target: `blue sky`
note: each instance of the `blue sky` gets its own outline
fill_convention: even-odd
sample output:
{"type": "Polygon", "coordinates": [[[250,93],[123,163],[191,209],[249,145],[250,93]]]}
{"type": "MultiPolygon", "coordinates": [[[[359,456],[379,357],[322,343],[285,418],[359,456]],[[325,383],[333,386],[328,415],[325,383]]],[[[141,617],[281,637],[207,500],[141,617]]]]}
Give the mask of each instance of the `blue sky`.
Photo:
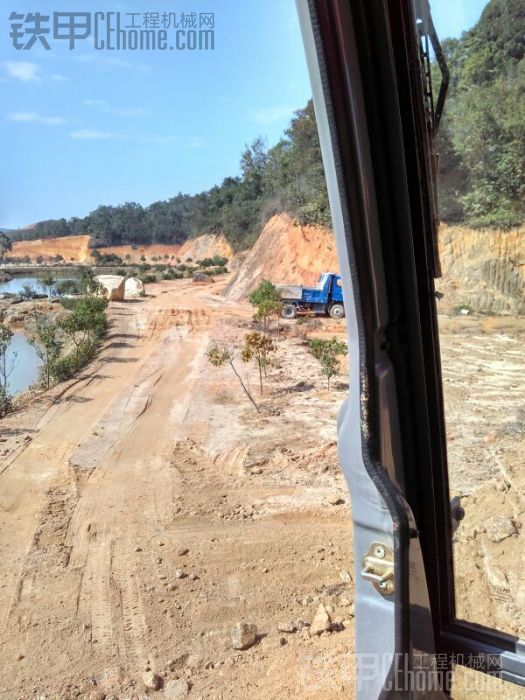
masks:
{"type": "MultiPolygon", "coordinates": [[[[0,17],[0,130],[2,142],[0,180],[0,226],[12,228],[47,218],[82,216],[99,205],[137,201],[144,204],[182,192],[195,193],[220,182],[225,176],[237,174],[241,149],[259,135],[265,136],[270,144],[276,142],[289,122],[294,110],[303,106],[311,95],[294,0],[157,0],[105,2],[103,7],[90,0],[80,6],[59,0],[46,4],[47,11],[161,12],[215,12],[215,51],[96,51],[91,40],[79,42],[75,51],[51,39],[51,51],[36,47],[24,52],[11,47],[9,11],[31,12],[36,6],[10,1],[0,17]]],[[[442,0],[432,3],[436,25],[441,36],[457,35],[477,21],[483,4],[480,0],[442,0]]]]}

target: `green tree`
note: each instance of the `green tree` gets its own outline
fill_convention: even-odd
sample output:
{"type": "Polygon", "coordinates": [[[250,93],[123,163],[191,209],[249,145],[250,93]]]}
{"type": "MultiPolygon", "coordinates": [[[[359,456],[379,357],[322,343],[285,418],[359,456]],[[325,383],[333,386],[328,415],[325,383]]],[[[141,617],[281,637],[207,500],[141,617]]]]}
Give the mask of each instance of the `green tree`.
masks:
{"type": "Polygon", "coordinates": [[[22,300],[28,301],[34,299],[37,293],[34,287],[30,284],[25,284],[19,292],[18,295],[22,300]]]}
{"type": "Polygon", "coordinates": [[[241,358],[243,362],[255,361],[258,368],[260,385],[260,393],[263,394],[263,373],[265,377],[267,368],[271,363],[271,356],[277,349],[273,341],[266,335],[256,332],[252,332],[245,335],[244,344],[241,353],[241,358]]]}
{"type": "Polygon", "coordinates": [[[95,356],[100,340],[105,332],[107,325],[105,310],[108,302],[101,297],[84,297],[77,300],[67,300],[68,304],[63,304],[73,312],[58,324],[59,330],[66,336],[66,344],[73,346],[72,352],[55,360],[52,367],[53,377],[60,381],[71,378],[95,356]]]}
{"type": "Polygon", "coordinates": [[[256,200],[264,195],[264,175],[268,160],[267,147],[266,142],[261,136],[254,140],[250,146],[246,146],[244,151],[241,156],[241,168],[243,175],[243,181],[253,200],[256,200]]]}
{"type": "Polygon", "coordinates": [[[268,323],[271,317],[275,316],[279,322],[280,314],[283,306],[280,294],[277,288],[269,280],[263,280],[259,285],[249,296],[249,303],[256,308],[255,320],[262,322],[264,331],[268,331],[268,323]]]}
{"type": "Polygon", "coordinates": [[[11,405],[11,397],[9,391],[8,379],[14,368],[16,361],[16,354],[13,352],[9,358],[9,349],[12,341],[13,333],[9,328],[0,322],[0,418],[5,416],[9,412],[11,405]]]}
{"type": "Polygon", "coordinates": [[[321,374],[326,377],[328,391],[330,388],[330,384],[332,377],[340,373],[340,363],[339,356],[347,354],[348,349],[346,343],[338,340],[334,336],[331,340],[319,339],[315,339],[308,341],[308,348],[310,352],[321,364],[321,374]]]}
{"type": "MultiPolygon", "coordinates": [[[[442,44],[451,75],[451,82],[437,141],[440,167],[439,202],[441,217],[447,221],[463,221],[475,226],[499,226],[507,228],[521,223],[525,216],[525,17],[520,0],[491,0],[486,6],[478,23],[458,39],[446,39],[442,44]]],[[[433,65],[433,84],[439,85],[438,67],[433,65]]]]}
{"type": "Polygon", "coordinates": [[[92,268],[88,267],[84,267],[81,272],[79,281],[78,285],[81,293],[88,294],[96,294],[102,291],[102,285],[96,280],[94,272],[92,268]]]}
{"type": "Polygon", "coordinates": [[[77,295],[81,293],[79,281],[75,280],[66,280],[68,279],[59,281],[56,285],[56,289],[59,295],[77,295]]]}
{"type": "Polygon", "coordinates": [[[63,344],[58,338],[59,330],[59,326],[54,322],[47,319],[41,315],[35,314],[35,331],[28,341],[35,349],[37,355],[42,363],[41,373],[42,381],[46,389],[50,388],[52,380],[55,376],[54,370],[57,362],[60,356],[63,344]]]}
{"type": "Polygon", "coordinates": [[[60,323],[60,327],[65,334],[69,337],[77,349],[87,342],[94,343],[105,333],[107,323],[105,313],[107,302],[104,298],[98,297],[85,297],[77,301],[71,314],[60,323]]]}
{"type": "Polygon", "coordinates": [[[41,285],[46,291],[49,297],[51,295],[52,289],[56,282],[55,278],[53,277],[51,273],[46,273],[40,280],[41,285]]]}
{"type": "Polygon", "coordinates": [[[6,253],[12,250],[12,242],[10,238],[4,232],[0,232],[0,260],[4,258],[6,253]]]}

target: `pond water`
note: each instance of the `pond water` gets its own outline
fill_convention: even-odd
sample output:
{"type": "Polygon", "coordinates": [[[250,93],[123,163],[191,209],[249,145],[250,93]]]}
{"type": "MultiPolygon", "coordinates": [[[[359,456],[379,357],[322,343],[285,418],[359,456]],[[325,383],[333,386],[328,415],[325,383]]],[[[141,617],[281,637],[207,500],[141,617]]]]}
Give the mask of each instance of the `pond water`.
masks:
{"type": "Polygon", "coordinates": [[[34,277],[17,276],[7,282],[0,282],[0,293],[6,293],[17,294],[23,291],[24,287],[29,286],[37,293],[42,294],[54,294],[56,291],[53,284],[52,288],[44,285],[41,278],[34,277]]]}
{"type": "MultiPolygon", "coordinates": [[[[14,395],[27,389],[38,380],[41,363],[34,348],[29,344],[25,334],[16,332],[13,337],[8,350],[8,367],[14,367],[8,379],[9,394],[14,395]]],[[[55,294],[57,290],[45,286],[40,277],[30,276],[17,276],[7,282],[0,282],[0,293],[19,294],[28,284],[36,293],[47,294],[55,294]]]]}
{"type": "Polygon", "coordinates": [[[38,380],[41,363],[34,348],[28,342],[26,337],[21,333],[15,333],[12,338],[8,351],[8,367],[14,367],[8,379],[8,387],[10,395],[14,395],[27,389],[38,380]]]}
{"type": "MultiPolygon", "coordinates": [[[[13,368],[8,380],[9,394],[14,395],[27,389],[38,380],[41,363],[33,346],[29,344],[25,334],[16,332],[13,337],[8,350],[8,366],[13,368]]],[[[23,291],[25,287],[29,286],[38,294],[56,295],[57,291],[54,285],[50,287],[43,284],[42,278],[35,276],[16,276],[8,282],[0,282],[0,293],[18,294],[23,291]]],[[[68,280],[75,280],[74,276],[70,275],[66,277],[59,276],[55,278],[57,282],[68,280]]]]}

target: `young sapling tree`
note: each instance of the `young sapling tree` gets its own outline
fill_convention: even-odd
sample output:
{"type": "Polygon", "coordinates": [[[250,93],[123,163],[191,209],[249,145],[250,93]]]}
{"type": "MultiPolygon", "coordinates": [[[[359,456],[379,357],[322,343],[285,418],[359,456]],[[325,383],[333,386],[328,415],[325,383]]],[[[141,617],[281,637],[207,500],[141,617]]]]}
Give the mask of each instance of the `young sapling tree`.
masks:
{"type": "Polygon", "coordinates": [[[260,412],[259,407],[243,381],[234,364],[235,352],[233,348],[224,343],[213,342],[208,348],[206,355],[210,363],[216,367],[220,367],[228,365],[234,373],[247,397],[258,412],[260,412]]]}
{"type": "Polygon", "coordinates": [[[266,369],[271,363],[271,355],[276,351],[276,347],[272,339],[262,333],[256,332],[251,332],[246,334],[243,348],[241,354],[241,358],[243,362],[249,362],[253,360],[257,365],[259,373],[260,387],[260,392],[263,396],[263,373],[266,377],[266,369]]]}

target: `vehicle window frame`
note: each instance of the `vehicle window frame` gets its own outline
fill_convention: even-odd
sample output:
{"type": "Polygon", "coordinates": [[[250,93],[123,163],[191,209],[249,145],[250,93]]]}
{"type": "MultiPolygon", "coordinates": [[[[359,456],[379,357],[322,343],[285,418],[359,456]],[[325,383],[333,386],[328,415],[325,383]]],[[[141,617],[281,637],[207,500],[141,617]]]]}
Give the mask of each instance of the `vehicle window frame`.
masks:
{"type": "MultiPolygon", "coordinates": [[[[520,685],[525,685],[525,641],[501,631],[456,618],[450,509],[439,338],[434,282],[436,226],[433,189],[435,172],[424,104],[417,25],[418,17],[414,3],[406,0],[372,3],[359,0],[308,0],[321,71],[325,102],[329,103],[330,127],[339,150],[334,159],[345,162],[345,147],[351,146],[353,135],[344,117],[352,112],[351,93],[340,77],[350,75],[345,46],[349,34],[344,22],[351,18],[365,91],[367,118],[376,143],[371,143],[377,198],[381,202],[379,226],[383,228],[383,257],[391,292],[395,293],[396,285],[407,285],[396,300],[389,294],[389,303],[406,314],[406,323],[390,324],[385,340],[396,371],[399,394],[399,415],[417,417],[414,426],[405,425],[404,441],[409,447],[402,469],[395,475],[414,514],[424,559],[433,625],[436,653],[446,653],[451,661],[491,674],[520,685]],[[388,247],[387,233],[393,235],[397,245],[402,231],[407,231],[403,251],[388,247]],[[406,337],[419,340],[411,346],[406,337]],[[413,300],[409,291],[410,283],[413,287],[413,300]],[[396,156],[402,165],[394,165],[396,156]]],[[[347,201],[352,204],[351,182],[339,182],[347,201]]],[[[367,235],[366,230],[353,230],[353,238],[367,235]]],[[[375,329],[370,326],[364,330],[372,337],[375,329]]],[[[417,3],[419,12],[426,3],[417,3]]]]}

